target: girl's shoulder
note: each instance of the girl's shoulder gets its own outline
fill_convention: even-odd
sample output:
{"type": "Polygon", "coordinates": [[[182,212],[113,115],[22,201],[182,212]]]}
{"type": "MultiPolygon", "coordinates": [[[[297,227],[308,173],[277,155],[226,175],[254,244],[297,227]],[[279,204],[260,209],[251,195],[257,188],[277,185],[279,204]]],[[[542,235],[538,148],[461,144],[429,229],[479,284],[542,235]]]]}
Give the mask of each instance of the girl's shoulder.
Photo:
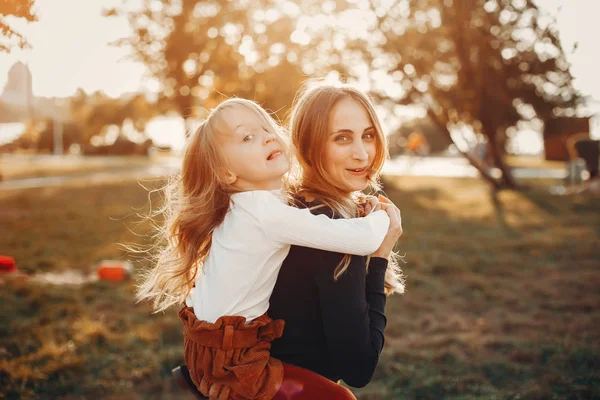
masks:
{"type": "Polygon", "coordinates": [[[273,190],[248,190],[250,191],[239,192],[232,195],[231,198],[235,203],[240,204],[253,204],[257,203],[261,204],[266,203],[282,203],[282,196],[280,192],[273,190]]]}
{"type": "Polygon", "coordinates": [[[244,214],[253,216],[257,221],[264,221],[269,219],[274,215],[279,215],[282,213],[281,209],[287,207],[285,199],[279,196],[275,191],[259,190],[254,190],[235,193],[231,196],[232,204],[232,210],[243,210],[244,214]]]}

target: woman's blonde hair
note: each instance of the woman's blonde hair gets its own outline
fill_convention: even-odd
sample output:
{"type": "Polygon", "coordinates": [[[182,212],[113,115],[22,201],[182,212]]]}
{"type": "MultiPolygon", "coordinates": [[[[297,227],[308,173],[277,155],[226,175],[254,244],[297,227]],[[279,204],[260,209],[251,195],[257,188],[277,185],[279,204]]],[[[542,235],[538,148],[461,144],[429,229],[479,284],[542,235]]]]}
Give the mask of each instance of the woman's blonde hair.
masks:
{"type": "Polygon", "coordinates": [[[181,171],[170,180],[161,190],[164,195],[164,205],[153,216],[162,215],[165,221],[158,229],[155,237],[157,245],[154,247],[153,266],[142,275],[142,281],[137,290],[137,300],[151,300],[156,312],[164,310],[173,305],[183,303],[194,284],[195,278],[211,246],[213,230],[222,223],[230,205],[230,195],[238,191],[224,181],[224,173],[227,169],[227,162],[220,149],[219,140],[226,131],[223,111],[235,107],[243,107],[256,113],[257,117],[281,136],[281,128],[265,110],[253,101],[237,98],[233,98],[220,103],[207,117],[189,139],[183,160],[181,171]]]}
{"type": "MultiPolygon", "coordinates": [[[[379,179],[384,163],[388,156],[386,139],[370,98],[365,94],[352,86],[344,84],[334,85],[308,81],[295,98],[289,119],[289,126],[292,147],[295,154],[295,161],[287,183],[291,196],[298,199],[307,197],[314,198],[344,218],[353,218],[359,216],[358,198],[362,192],[349,193],[325,170],[323,156],[326,142],[329,135],[328,126],[331,110],[341,99],[350,98],[361,104],[367,112],[376,133],[376,152],[370,168],[367,187],[374,193],[381,190],[379,179]]],[[[386,272],[385,287],[388,294],[404,291],[404,282],[401,269],[398,265],[398,256],[393,252],[386,272]]],[[[345,272],[350,262],[351,256],[346,254],[334,272],[335,279],[345,272]]]]}

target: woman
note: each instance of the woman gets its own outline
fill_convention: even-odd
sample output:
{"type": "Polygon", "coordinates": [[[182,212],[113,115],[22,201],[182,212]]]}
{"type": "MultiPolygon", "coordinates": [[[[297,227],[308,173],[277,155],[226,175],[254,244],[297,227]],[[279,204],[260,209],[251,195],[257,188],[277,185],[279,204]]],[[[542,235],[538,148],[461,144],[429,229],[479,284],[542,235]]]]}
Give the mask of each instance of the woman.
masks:
{"type": "MultiPolygon", "coordinates": [[[[387,293],[403,291],[402,277],[391,251],[402,232],[399,211],[395,206],[388,204],[398,214],[381,246],[369,259],[294,246],[284,262],[271,298],[269,314],[272,318],[286,320],[283,336],[272,343],[271,356],[300,368],[286,371],[286,380],[291,372],[299,381],[308,382],[302,391],[285,381],[280,391],[287,391],[282,398],[319,398],[306,392],[312,387],[334,392],[342,398],[352,398],[352,394],[341,386],[330,387],[302,371],[310,370],[334,382],[342,379],[351,386],[362,387],[370,381],[383,346],[385,319],[384,311],[387,293]]],[[[349,86],[322,85],[302,91],[294,103],[290,127],[293,145],[298,163],[295,173],[290,181],[290,190],[298,207],[309,207],[314,212],[334,218],[348,218],[366,212],[360,205],[359,192],[367,188],[378,190],[378,178],[387,155],[384,134],[368,96],[349,86]]]]}
{"type": "MultiPolygon", "coordinates": [[[[371,379],[383,346],[386,320],[384,313],[386,298],[385,293],[403,292],[403,281],[392,251],[402,231],[400,226],[391,227],[382,245],[368,260],[364,257],[352,256],[293,246],[282,266],[270,303],[268,314],[275,319],[283,319],[286,323],[283,336],[272,343],[271,356],[286,362],[311,370],[334,381],[341,379],[352,387],[364,387],[371,379]]],[[[370,100],[361,92],[350,86],[323,85],[305,91],[296,99],[291,116],[290,129],[299,167],[292,188],[299,205],[314,208],[314,213],[322,213],[334,218],[355,216],[360,211],[355,195],[366,188],[379,189],[377,180],[387,155],[384,135],[370,100]]]]}

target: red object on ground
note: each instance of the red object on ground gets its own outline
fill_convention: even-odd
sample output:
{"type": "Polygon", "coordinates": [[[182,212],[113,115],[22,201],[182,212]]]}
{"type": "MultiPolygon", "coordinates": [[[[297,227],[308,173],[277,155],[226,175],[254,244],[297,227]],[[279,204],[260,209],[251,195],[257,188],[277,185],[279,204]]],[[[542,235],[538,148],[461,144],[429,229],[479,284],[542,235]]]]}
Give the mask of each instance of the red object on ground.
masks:
{"type": "Polygon", "coordinates": [[[100,279],[114,281],[122,281],[128,278],[131,271],[131,267],[129,263],[125,261],[116,261],[108,260],[100,263],[97,270],[98,276],[100,279]]]}
{"type": "Polygon", "coordinates": [[[0,273],[7,273],[16,272],[17,270],[15,259],[12,257],[1,255],[0,256],[0,273]]]}

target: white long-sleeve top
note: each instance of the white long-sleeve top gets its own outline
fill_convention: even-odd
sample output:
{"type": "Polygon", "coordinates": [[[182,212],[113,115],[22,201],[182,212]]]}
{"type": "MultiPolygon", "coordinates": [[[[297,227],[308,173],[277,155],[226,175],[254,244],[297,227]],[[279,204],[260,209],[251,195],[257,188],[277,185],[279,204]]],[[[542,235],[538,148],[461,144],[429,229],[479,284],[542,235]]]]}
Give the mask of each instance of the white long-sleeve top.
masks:
{"type": "Polygon", "coordinates": [[[372,253],[381,245],[389,226],[389,217],[385,211],[379,210],[363,218],[345,219],[331,219],[324,215],[312,215],[309,210],[288,206],[279,191],[258,190],[238,193],[231,196],[232,203],[222,223],[213,232],[211,248],[201,269],[196,276],[195,285],[186,300],[186,305],[193,308],[197,319],[214,322],[221,316],[243,316],[249,322],[265,313],[269,307],[269,299],[274,288],[279,270],[290,249],[290,245],[295,245],[354,255],[367,255],[372,253]]]}

